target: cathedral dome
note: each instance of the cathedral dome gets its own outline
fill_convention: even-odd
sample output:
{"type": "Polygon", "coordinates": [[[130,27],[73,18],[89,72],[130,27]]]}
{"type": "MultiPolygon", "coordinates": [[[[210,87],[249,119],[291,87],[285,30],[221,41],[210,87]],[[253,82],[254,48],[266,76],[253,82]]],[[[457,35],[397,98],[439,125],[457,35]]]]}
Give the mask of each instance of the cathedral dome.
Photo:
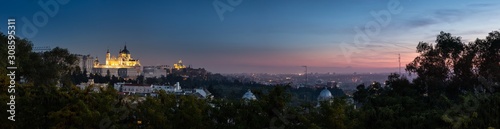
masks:
{"type": "Polygon", "coordinates": [[[130,53],[127,49],[126,45],[125,45],[123,50],[119,52],[121,53],[130,54],[130,53]]]}
{"type": "Polygon", "coordinates": [[[322,101],[332,99],[330,98],[334,98],[333,97],[330,91],[325,87],[325,89],[323,89],[320,93],[320,94],[317,99],[319,100],[317,101],[322,101]]]}
{"type": "Polygon", "coordinates": [[[250,91],[250,88],[243,96],[242,98],[248,100],[256,100],[256,96],[250,91]]]}

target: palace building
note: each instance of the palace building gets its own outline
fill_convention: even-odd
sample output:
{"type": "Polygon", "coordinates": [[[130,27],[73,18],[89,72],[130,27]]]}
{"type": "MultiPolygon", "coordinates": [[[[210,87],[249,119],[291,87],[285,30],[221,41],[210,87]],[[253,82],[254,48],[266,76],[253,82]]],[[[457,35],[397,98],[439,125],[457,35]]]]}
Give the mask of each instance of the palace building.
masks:
{"type": "Polygon", "coordinates": [[[84,55],[76,54],[77,60],[78,58],[77,63],[80,68],[81,72],[87,72],[87,74],[90,74],[92,72],[95,59],[94,57],[90,56],[90,54],[88,55],[84,55]]]}
{"type": "Polygon", "coordinates": [[[120,50],[118,55],[117,57],[111,56],[111,55],[108,48],[106,55],[105,64],[100,64],[100,63],[97,57],[94,63],[93,73],[98,73],[104,76],[106,75],[119,77],[126,78],[134,78],[140,75],[141,73],[141,65],[139,61],[140,60],[133,59],[130,53],[128,49],[127,51],[127,46],[125,45],[123,50],[120,50]]]}

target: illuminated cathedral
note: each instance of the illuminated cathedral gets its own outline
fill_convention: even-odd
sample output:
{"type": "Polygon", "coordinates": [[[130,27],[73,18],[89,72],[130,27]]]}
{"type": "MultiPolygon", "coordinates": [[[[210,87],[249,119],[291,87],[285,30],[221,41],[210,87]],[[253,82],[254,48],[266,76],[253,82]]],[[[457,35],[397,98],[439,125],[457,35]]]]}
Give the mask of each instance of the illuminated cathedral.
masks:
{"type": "Polygon", "coordinates": [[[119,53],[118,57],[112,57],[109,51],[109,49],[107,50],[105,64],[99,64],[99,60],[95,61],[94,69],[95,68],[129,68],[137,66],[140,66],[140,64],[139,60],[136,60],[132,58],[130,53],[127,49],[127,46],[125,45],[123,50],[120,50],[119,53]]]}
{"type": "Polygon", "coordinates": [[[111,55],[108,48],[106,55],[105,64],[100,64],[98,59],[96,58],[94,62],[94,72],[103,75],[115,76],[124,77],[130,77],[132,78],[137,76],[140,75],[141,71],[141,65],[139,61],[140,60],[133,59],[130,53],[128,49],[127,51],[127,46],[125,45],[123,50],[120,50],[118,55],[117,57],[111,56],[111,55]]]}
{"type": "Polygon", "coordinates": [[[176,62],[174,65],[174,69],[178,70],[183,69],[187,68],[185,67],[187,66],[183,65],[182,60],[179,60],[177,64],[176,62]]]}

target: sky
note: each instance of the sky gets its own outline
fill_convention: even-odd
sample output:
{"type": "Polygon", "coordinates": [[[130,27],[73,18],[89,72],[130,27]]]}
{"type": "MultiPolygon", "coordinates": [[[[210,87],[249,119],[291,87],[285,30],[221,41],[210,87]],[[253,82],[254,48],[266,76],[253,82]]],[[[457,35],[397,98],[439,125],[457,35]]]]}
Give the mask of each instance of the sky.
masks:
{"type": "Polygon", "coordinates": [[[461,36],[464,42],[473,41],[477,38],[485,38],[490,31],[500,30],[500,1],[494,0],[473,1],[467,0],[445,1],[417,0],[319,0],[312,1],[304,0],[169,0],[165,1],[155,0],[148,2],[133,0],[9,0],[1,5],[0,25],[1,32],[6,33],[7,18],[16,18],[16,35],[31,40],[36,48],[44,46],[67,48],[71,53],[89,55],[104,60],[107,48],[115,57],[125,45],[135,59],[139,59],[143,66],[158,65],[172,65],[180,59],[186,64],[196,68],[202,67],[214,73],[299,73],[304,72],[304,65],[308,66],[309,72],[361,73],[366,72],[398,72],[398,54],[400,54],[402,69],[417,56],[415,48],[420,41],[432,43],[441,30],[456,36],[461,36]]]}

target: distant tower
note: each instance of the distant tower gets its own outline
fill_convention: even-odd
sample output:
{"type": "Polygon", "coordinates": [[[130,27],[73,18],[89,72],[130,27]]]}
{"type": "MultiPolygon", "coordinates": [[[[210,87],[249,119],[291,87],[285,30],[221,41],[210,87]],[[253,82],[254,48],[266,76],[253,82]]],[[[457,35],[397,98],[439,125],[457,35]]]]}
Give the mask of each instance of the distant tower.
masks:
{"type": "Polygon", "coordinates": [[[399,70],[399,74],[401,77],[401,58],[399,53],[398,52],[398,56],[399,70]]]}
{"type": "Polygon", "coordinates": [[[109,62],[108,62],[110,59],[110,55],[111,57],[109,50],[110,49],[107,49],[106,58],[106,65],[109,65],[109,62]]]}
{"type": "Polygon", "coordinates": [[[99,65],[99,61],[97,55],[94,62],[94,66],[98,66],[99,65]]]}

